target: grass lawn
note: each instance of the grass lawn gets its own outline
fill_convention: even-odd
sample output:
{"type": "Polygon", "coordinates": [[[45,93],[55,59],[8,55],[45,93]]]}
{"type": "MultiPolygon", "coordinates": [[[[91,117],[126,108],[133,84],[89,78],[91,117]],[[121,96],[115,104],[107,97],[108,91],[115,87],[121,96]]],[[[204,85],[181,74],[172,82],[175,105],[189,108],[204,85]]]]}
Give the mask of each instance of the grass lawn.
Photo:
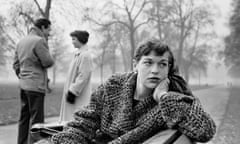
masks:
{"type": "MultiPolygon", "coordinates": [[[[8,84],[0,84],[0,94],[1,92],[0,101],[0,125],[3,125],[17,122],[18,118],[19,118],[20,108],[20,91],[18,87],[18,83],[12,83],[8,84]]],[[[64,84],[57,84],[51,89],[53,89],[51,93],[47,94],[45,98],[45,116],[47,117],[51,116],[55,116],[59,114],[60,106],[62,97],[63,85],[64,84]]]]}
{"type": "MultiPolygon", "coordinates": [[[[0,83],[0,125],[4,125],[12,123],[16,123],[18,121],[20,110],[20,104],[18,83],[0,83]]],[[[47,94],[45,98],[45,117],[56,116],[58,116],[60,111],[61,102],[63,89],[63,83],[59,83],[53,86],[52,88],[52,92],[47,94]]],[[[210,87],[205,85],[205,86],[194,85],[190,87],[192,88],[192,90],[207,88],[210,87]]],[[[92,88],[96,88],[98,84],[94,84],[92,88]]]]}

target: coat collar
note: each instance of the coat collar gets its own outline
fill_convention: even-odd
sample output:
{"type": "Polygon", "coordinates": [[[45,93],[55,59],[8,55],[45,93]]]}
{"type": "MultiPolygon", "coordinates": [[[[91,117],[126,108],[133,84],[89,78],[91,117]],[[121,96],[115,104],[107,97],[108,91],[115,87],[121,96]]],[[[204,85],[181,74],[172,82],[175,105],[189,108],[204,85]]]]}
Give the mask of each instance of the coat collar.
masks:
{"type": "Polygon", "coordinates": [[[36,27],[32,27],[30,30],[29,34],[31,35],[35,35],[45,38],[45,37],[43,33],[40,29],[36,27]]]}
{"type": "Polygon", "coordinates": [[[81,53],[87,51],[88,51],[87,45],[83,45],[80,49],[76,49],[78,50],[76,51],[75,56],[79,56],[80,54],[81,53]]]}
{"type": "Polygon", "coordinates": [[[116,124],[117,124],[120,131],[124,132],[124,133],[128,131],[134,127],[133,118],[134,118],[133,111],[133,103],[134,93],[136,86],[137,73],[133,73],[126,82],[123,87],[123,92],[121,92],[120,97],[120,102],[118,106],[118,114],[116,120],[116,124]]]}
{"type": "MultiPolygon", "coordinates": [[[[110,129],[111,129],[112,133],[111,133],[113,137],[117,137],[127,132],[132,129],[137,125],[141,124],[141,121],[140,121],[136,123],[135,119],[135,115],[136,116],[142,115],[142,112],[146,111],[149,107],[153,107],[154,106],[156,102],[154,100],[152,96],[146,98],[142,100],[135,106],[133,104],[134,98],[134,94],[136,87],[137,77],[137,73],[130,73],[125,80],[121,81],[121,88],[120,92],[118,91],[111,97],[118,97],[120,98],[116,100],[120,102],[118,103],[116,109],[114,110],[116,115],[114,118],[113,122],[110,129]]],[[[112,101],[112,99],[108,99],[110,104],[112,101]]]]}

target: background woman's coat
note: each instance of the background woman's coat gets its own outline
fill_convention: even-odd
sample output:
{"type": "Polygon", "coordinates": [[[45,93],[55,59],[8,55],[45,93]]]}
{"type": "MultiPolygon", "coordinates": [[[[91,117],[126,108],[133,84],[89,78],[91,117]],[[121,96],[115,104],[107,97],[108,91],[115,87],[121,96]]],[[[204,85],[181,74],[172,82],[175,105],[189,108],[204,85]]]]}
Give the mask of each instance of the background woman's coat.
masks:
{"type": "Polygon", "coordinates": [[[73,60],[71,63],[69,70],[67,79],[65,83],[62,100],[62,102],[60,114],[60,122],[72,120],[74,111],[80,107],[84,106],[89,99],[91,94],[91,83],[92,63],[92,58],[90,53],[87,49],[86,47],[82,47],[75,55],[73,60]],[[68,91],[69,90],[74,94],[77,96],[77,97],[74,104],[71,104],[66,101],[66,95],[68,91]]]}

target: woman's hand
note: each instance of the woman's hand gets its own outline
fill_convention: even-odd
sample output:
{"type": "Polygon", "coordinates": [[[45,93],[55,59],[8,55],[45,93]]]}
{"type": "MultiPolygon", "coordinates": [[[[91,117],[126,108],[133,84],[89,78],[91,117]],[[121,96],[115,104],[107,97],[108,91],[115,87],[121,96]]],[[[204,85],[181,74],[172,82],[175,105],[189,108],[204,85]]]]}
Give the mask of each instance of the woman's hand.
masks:
{"type": "Polygon", "coordinates": [[[164,98],[164,95],[166,95],[169,88],[169,86],[170,80],[167,78],[166,78],[162,80],[155,89],[153,95],[153,97],[158,103],[163,96],[164,98]]]}

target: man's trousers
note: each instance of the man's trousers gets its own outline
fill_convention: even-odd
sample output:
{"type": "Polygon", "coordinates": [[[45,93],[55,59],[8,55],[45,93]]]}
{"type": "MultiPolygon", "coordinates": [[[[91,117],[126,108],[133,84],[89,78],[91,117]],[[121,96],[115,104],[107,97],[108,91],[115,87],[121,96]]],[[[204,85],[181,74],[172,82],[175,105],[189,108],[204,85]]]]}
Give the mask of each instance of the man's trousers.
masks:
{"type": "Polygon", "coordinates": [[[44,101],[45,93],[30,91],[25,90],[21,89],[20,94],[21,107],[20,114],[18,129],[18,140],[17,138],[18,144],[32,144],[33,142],[30,135],[30,130],[33,124],[38,123],[43,123],[44,121],[44,101]]]}

